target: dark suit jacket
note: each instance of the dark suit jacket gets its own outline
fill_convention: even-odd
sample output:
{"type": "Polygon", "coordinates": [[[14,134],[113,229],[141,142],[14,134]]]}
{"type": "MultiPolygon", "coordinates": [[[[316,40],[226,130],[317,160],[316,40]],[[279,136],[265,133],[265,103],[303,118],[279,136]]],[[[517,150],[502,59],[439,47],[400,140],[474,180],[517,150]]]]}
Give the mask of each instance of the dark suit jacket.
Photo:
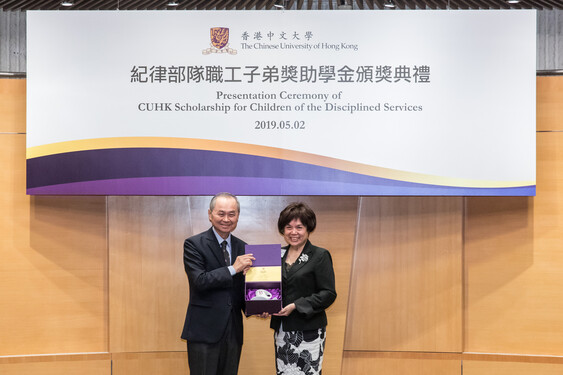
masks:
{"type": "Polygon", "coordinates": [[[336,300],[335,279],[331,256],[328,250],[314,246],[308,240],[300,257],[307,257],[307,261],[296,261],[289,271],[286,271],[285,262],[287,251],[282,258],[282,293],[283,307],[295,302],[296,308],[288,317],[272,316],[270,326],[277,331],[283,320],[283,330],[288,331],[301,331],[321,328],[327,326],[327,319],[325,310],[336,300]]]}
{"type": "MultiPolygon", "coordinates": [[[[234,327],[237,340],[242,346],[243,338],[243,332],[242,311],[244,307],[244,277],[241,272],[232,277],[224,260],[222,251],[212,228],[204,232],[186,239],[184,245],[184,264],[189,283],[189,302],[183,330],[181,337],[189,342],[216,343],[220,340],[225,330],[230,315],[233,315],[234,327]]],[[[232,261],[245,252],[243,241],[231,235],[231,241],[232,261]]]]}

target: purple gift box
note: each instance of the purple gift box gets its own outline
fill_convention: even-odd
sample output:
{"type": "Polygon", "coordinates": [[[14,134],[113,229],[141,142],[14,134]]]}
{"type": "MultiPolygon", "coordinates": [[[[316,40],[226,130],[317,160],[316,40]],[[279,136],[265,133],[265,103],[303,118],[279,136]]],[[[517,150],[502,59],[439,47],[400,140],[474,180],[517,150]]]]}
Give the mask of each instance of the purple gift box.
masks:
{"type": "Polygon", "coordinates": [[[282,308],[281,291],[281,244],[266,244],[264,245],[245,245],[245,253],[252,253],[256,259],[253,263],[253,267],[248,271],[247,275],[245,295],[246,303],[246,315],[259,315],[265,312],[271,314],[279,312],[282,308]],[[258,289],[263,289],[269,292],[272,298],[269,300],[252,300],[258,289]]]}

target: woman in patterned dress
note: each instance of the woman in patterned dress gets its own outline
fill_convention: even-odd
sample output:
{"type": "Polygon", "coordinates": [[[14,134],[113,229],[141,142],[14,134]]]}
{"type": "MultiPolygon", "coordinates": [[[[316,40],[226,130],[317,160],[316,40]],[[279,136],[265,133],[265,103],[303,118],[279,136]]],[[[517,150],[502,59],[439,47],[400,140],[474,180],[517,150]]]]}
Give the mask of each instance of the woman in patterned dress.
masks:
{"type": "Polygon", "coordinates": [[[326,335],[327,317],[325,311],[336,299],[335,279],[331,256],[328,250],[313,245],[309,240],[309,236],[316,228],[316,215],[305,203],[291,203],[280,214],[278,222],[278,230],[288,244],[282,257],[282,295],[283,307],[281,311],[271,317],[270,327],[275,330],[276,369],[278,375],[304,374],[309,375],[321,374],[326,335]]]}

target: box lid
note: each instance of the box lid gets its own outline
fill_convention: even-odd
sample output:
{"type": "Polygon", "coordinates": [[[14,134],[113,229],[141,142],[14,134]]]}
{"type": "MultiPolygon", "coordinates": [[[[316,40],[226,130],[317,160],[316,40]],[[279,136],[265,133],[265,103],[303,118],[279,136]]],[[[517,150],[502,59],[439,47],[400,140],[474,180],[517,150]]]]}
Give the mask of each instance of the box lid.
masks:
{"type": "Polygon", "coordinates": [[[253,263],[253,267],[276,266],[281,266],[281,244],[272,244],[250,245],[248,243],[245,247],[245,253],[252,253],[256,259],[253,263]]]}

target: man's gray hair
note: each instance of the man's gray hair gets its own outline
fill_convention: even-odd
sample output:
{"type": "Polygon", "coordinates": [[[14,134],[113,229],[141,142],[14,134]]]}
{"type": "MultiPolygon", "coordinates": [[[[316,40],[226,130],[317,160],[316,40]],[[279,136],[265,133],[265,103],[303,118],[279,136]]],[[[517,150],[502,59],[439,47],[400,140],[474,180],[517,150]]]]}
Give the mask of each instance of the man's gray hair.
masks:
{"type": "Polygon", "coordinates": [[[214,210],[217,198],[222,197],[228,198],[232,198],[236,201],[237,207],[237,212],[240,213],[240,204],[237,197],[234,195],[230,193],[226,192],[222,192],[217,194],[211,199],[209,208],[212,213],[214,210]]]}

